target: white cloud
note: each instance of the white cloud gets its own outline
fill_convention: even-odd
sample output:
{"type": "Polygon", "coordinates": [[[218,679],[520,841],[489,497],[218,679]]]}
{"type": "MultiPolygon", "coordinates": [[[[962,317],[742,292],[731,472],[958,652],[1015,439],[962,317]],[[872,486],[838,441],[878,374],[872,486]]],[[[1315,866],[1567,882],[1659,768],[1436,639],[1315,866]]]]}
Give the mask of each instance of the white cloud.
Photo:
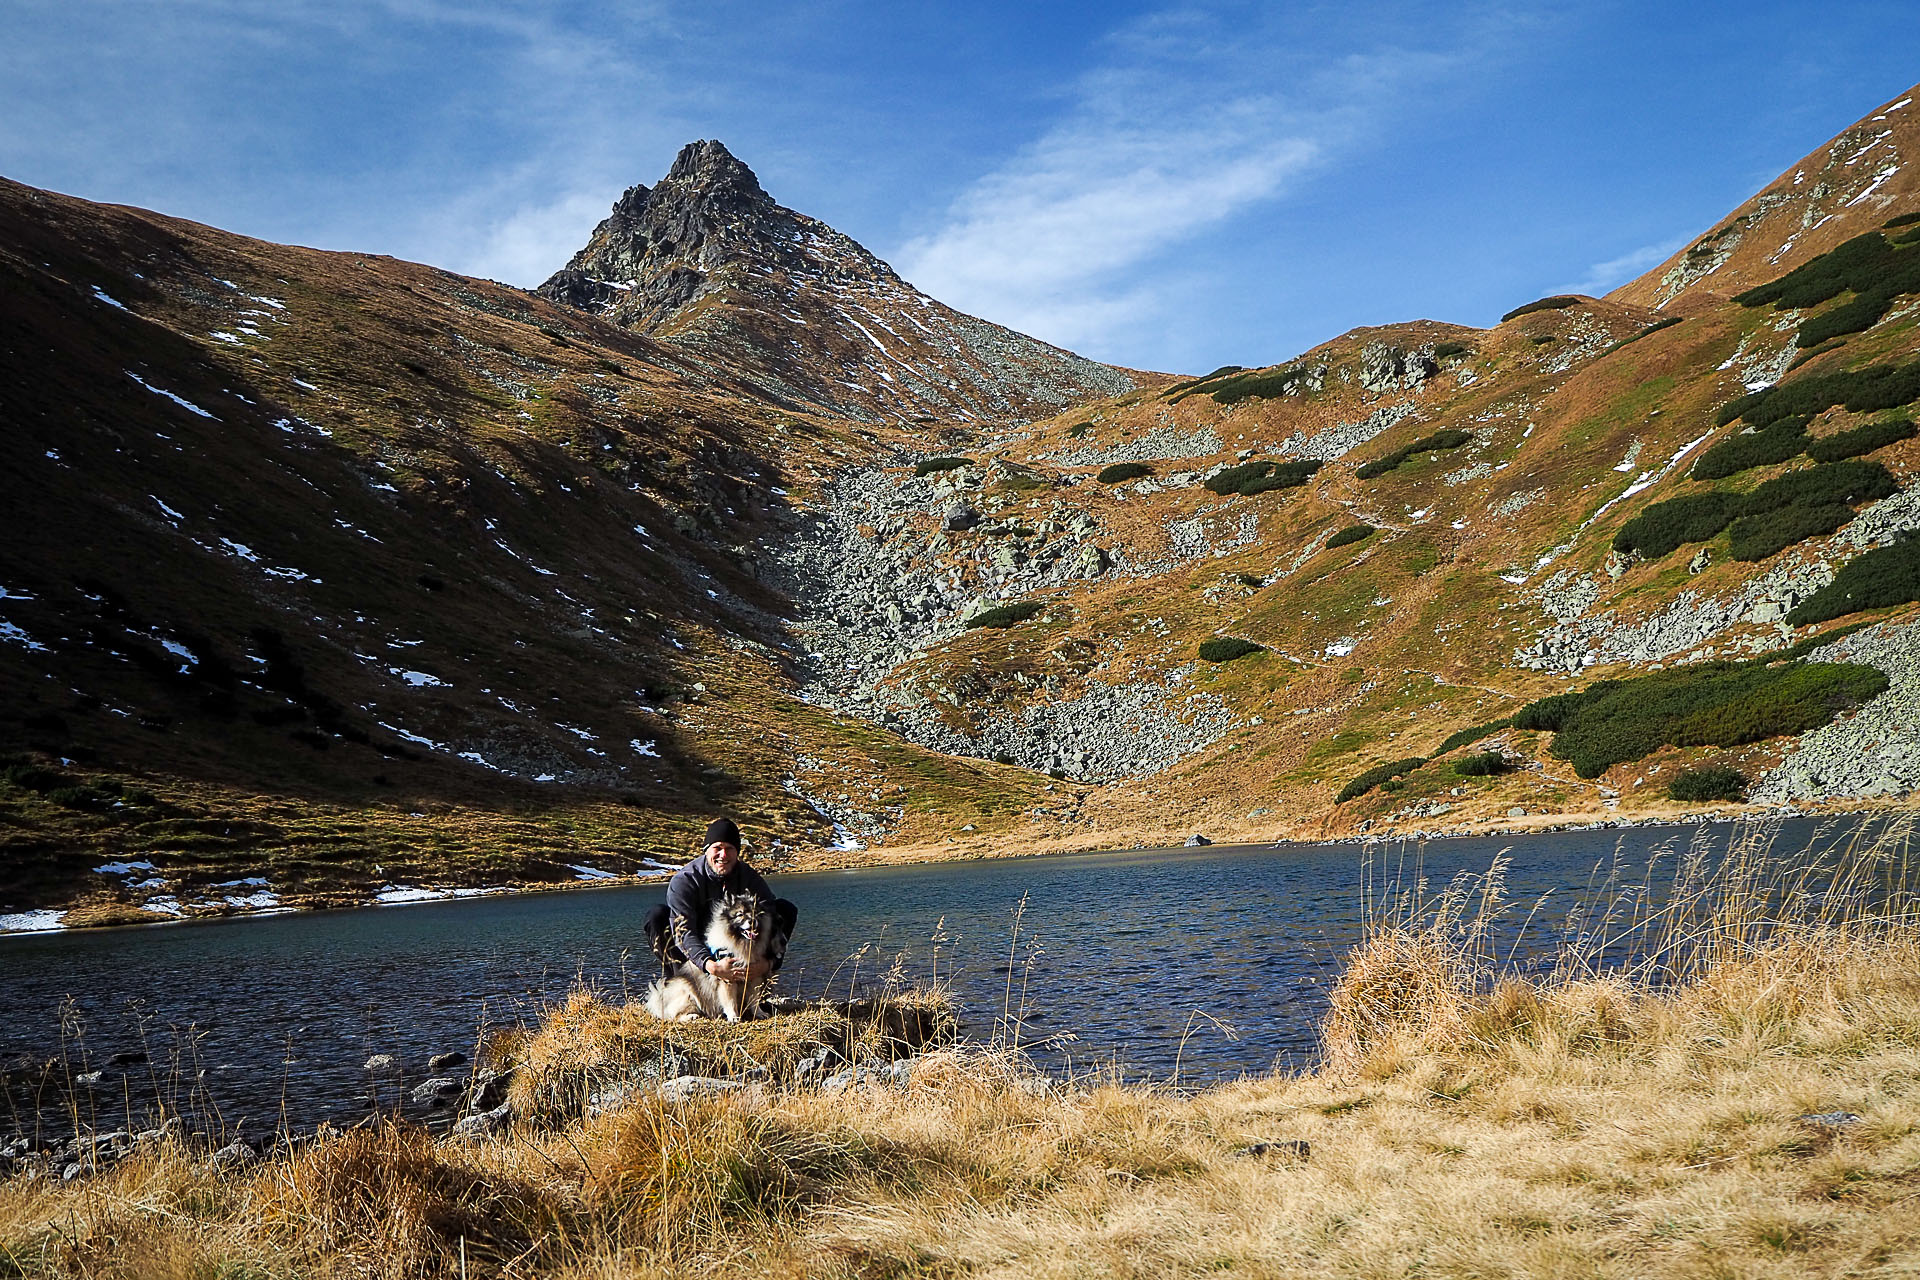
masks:
{"type": "Polygon", "coordinates": [[[1635,278],[1672,255],[1689,237],[1681,236],[1640,247],[1614,258],[1591,265],[1580,280],[1554,288],[1551,292],[1600,296],[1635,278]]]}
{"type": "Polygon", "coordinates": [[[1169,323],[1155,304],[1162,292],[1141,283],[1147,271],[1176,284],[1180,265],[1158,259],[1220,224],[1281,198],[1377,129],[1384,108],[1411,84],[1458,66],[1458,55],[1396,48],[1329,54],[1310,64],[1291,54],[1291,35],[1282,21],[1226,27],[1193,11],[1174,11],[1137,22],[1106,41],[1111,58],[1076,84],[1063,115],[1029,144],[962,190],[932,229],[909,240],[888,257],[914,285],[952,305],[1090,354],[1113,349],[1169,323]]]}

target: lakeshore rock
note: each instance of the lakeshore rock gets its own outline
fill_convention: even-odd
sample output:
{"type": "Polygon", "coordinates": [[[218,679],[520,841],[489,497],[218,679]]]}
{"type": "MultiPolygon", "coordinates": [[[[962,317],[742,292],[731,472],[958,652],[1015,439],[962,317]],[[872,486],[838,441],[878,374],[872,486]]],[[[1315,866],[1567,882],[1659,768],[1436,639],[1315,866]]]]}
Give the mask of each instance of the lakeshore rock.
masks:
{"type": "Polygon", "coordinates": [[[465,1053],[454,1051],[434,1055],[428,1059],[427,1065],[429,1072],[437,1074],[465,1064],[467,1060],[465,1053]]]}
{"type": "Polygon", "coordinates": [[[464,1117],[453,1126],[451,1136],[457,1139],[472,1140],[487,1137],[502,1131],[510,1125],[513,1117],[511,1104],[502,1103],[492,1109],[464,1117]]]}

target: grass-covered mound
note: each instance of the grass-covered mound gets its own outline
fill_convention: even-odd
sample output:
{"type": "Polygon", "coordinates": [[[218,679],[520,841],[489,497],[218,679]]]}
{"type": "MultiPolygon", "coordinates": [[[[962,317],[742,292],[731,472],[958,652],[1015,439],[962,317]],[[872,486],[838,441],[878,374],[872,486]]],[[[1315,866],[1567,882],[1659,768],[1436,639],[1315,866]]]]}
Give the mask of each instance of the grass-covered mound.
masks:
{"type": "Polygon", "coordinates": [[[1920,538],[1909,538],[1893,545],[1868,551],[1843,565],[1833,580],[1789,612],[1788,621],[1794,625],[1816,623],[1864,610],[1890,607],[1920,600],[1920,538]]]}
{"type": "Polygon", "coordinates": [[[1134,462],[1125,462],[1108,465],[1095,476],[1098,483],[1109,485],[1153,475],[1153,469],[1145,464],[1134,462]]]}
{"type": "Polygon", "coordinates": [[[1361,465],[1355,472],[1359,479],[1371,479],[1394,471],[1416,454],[1449,450],[1468,444],[1474,438],[1470,432],[1449,428],[1432,433],[1384,456],[1361,465]]]}
{"type": "Polygon", "coordinates": [[[942,456],[923,460],[914,466],[914,475],[920,479],[937,473],[972,466],[973,462],[969,458],[957,456],[942,456]]]}
{"type": "Polygon", "coordinates": [[[1253,654],[1267,651],[1263,646],[1240,637],[1218,636],[1201,642],[1198,648],[1198,656],[1204,660],[1217,663],[1222,663],[1253,654]]]}
{"type": "Polygon", "coordinates": [[[1750,307],[1772,304],[1778,309],[1815,307],[1851,291],[1853,299],[1802,321],[1795,341],[1800,348],[1812,348],[1835,337],[1865,331],[1884,317],[1898,295],[1920,291],[1920,244],[1891,241],[1878,230],[1857,236],[1768,283],[1735,295],[1735,301],[1750,307]]]}
{"type": "Polygon", "coordinates": [[[1362,796],[1380,785],[1415,771],[1427,763],[1427,757],[1410,757],[1381,764],[1362,773],[1347,783],[1336,796],[1336,803],[1344,803],[1362,796]]]}
{"type": "Polygon", "coordinates": [[[1333,549],[1362,541],[1376,531],[1376,527],[1369,524],[1360,523],[1347,526],[1330,536],[1325,547],[1333,549]]]}
{"type": "Polygon", "coordinates": [[[1525,706],[1513,717],[1516,728],[1554,731],[1549,753],[1572,764],[1578,776],[1591,779],[1617,764],[1638,760],[1665,746],[1732,746],[1813,730],[1888,688],[1885,673],[1857,664],[1761,661],[1709,662],[1622,680],[1601,681],[1584,690],[1545,698],[1525,706]]]}
{"type": "Polygon", "coordinates": [[[997,605],[984,610],[966,621],[966,629],[1006,629],[1032,617],[1042,610],[1044,602],[1030,600],[997,605]]]}
{"type": "Polygon", "coordinates": [[[1256,460],[1223,469],[1204,481],[1204,486],[1210,491],[1223,496],[1234,494],[1252,495],[1274,489],[1297,487],[1304,484],[1323,467],[1320,461],[1300,460],[1277,463],[1269,460],[1256,460]]]}
{"type": "Polygon", "coordinates": [[[515,1114],[548,1126],[580,1117],[592,1098],[681,1075],[794,1082],[810,1073],[806,1064],[888,1061],[954,1040],[958,1030],[952,1002],[938,992],[913,991],[853,1001],[783,1002],[774,1017],[735,1024],[716,1019],[667,1023],[653,1017],[639,1001],[615,1004],[587,990],[577,990],[528,1034],[506,1038],[495,1050],[497,1068],[512,1071],[508,1098],[515,1114]]]}

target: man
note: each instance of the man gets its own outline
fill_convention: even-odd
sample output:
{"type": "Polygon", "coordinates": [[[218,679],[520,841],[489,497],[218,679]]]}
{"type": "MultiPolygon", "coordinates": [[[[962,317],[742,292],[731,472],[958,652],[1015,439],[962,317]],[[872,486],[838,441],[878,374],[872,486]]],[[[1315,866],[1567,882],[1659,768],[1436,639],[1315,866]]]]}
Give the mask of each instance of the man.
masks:
{"type": "Polygon", "coordinates": [[[777,971],[783,958],[750,964],[738,957],[713,955],[704,937],[714,904],[727,892],[750,892],[773,913],[775,929],[783,939],[790,939],[797,917],[797,905],[775,897],[762,876],[740,859],[741,835],[733,820],[719,817],[706,828],[704,852],[676,873],[668,885],[666,904],[652,908],[643,924],[650,946],[669,975],[678,963],[690,962],[719,980],[738,982],[752,981],[777,971]]]}

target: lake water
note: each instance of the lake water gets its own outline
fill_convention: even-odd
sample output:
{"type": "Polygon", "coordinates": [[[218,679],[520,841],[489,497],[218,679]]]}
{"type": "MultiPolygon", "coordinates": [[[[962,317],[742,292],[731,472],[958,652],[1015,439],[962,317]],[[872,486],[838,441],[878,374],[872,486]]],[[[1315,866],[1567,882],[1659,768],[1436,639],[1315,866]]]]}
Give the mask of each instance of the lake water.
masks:
{"type": "MultiPolygon", "coordinates": [[[[1018,1033],[1045,1068],[1061,1072],[1106,1067],[1188,1085],[1310,1064],[1327,988],[1366,924],[1366,906],[1418,874],[1437,887],[1459,873],[1483,873],[1504,850],[1509,911],[1500,945],[1521,969],[1548,963],[1567,913],[1606,894],[1602,881],[1658,884],[1681,853],[1720,857],[1737,829],[1726,824],[1443,840],[1418,845],[1218,846],[772,876],[775,889],[801,909],[781,988],[805,996],[871,990],[889,971],[951,983],[971,1036],[1018,1033]]],[[[391,1052],[417,1080],[433,1052],[473,1050],[481,1029],[530,1020],[581,981],[638,995],[651,973],[639,920],[664,889],[651,885],[107,931],[0,937],[0,1066],[64,1055],[75,1072],[145,1048],[149,1063],[109,1067],[81,1116],[106,1128],[160,1092],[218,1109],[220,1122],[258,1135],[280,1122],[353,1119],[370,1105],[365,1058],[391,1052]]],[[[1852,839],[1861,822],[1781,823],[1775,847],[1794,850],[1852,839]]],[[[33,1100],[16,1087],[0,1130],[33,1126],[33,1100]]]]}

